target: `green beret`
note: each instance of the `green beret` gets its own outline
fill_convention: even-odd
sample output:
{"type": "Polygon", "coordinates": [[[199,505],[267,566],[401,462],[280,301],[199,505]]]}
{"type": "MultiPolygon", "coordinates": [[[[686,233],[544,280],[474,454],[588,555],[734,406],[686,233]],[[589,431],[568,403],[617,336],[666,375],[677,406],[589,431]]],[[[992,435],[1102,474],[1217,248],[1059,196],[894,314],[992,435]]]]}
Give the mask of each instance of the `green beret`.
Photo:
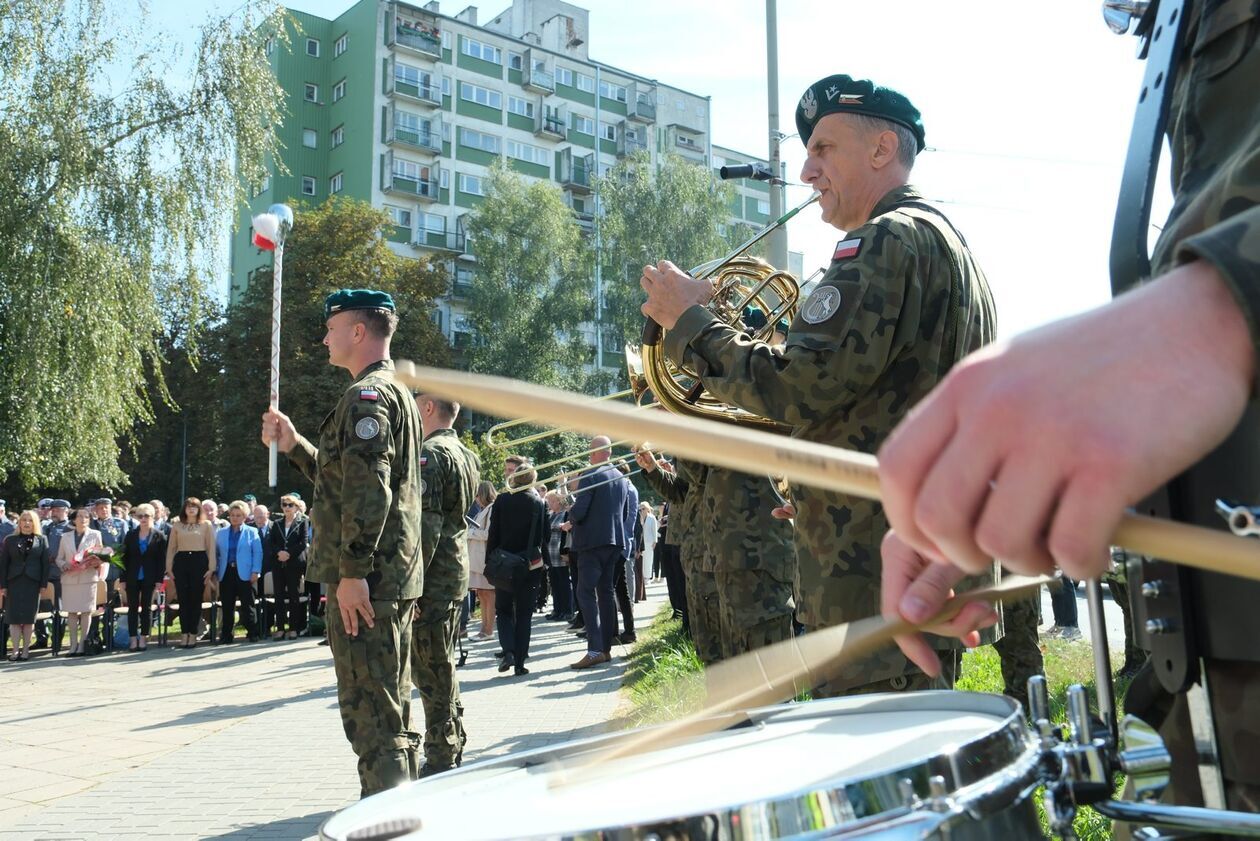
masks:
{"type": "Polygon", "coordinates": [[[343,289],[330,294],[325,300],[325,318],[330,317],[334,314],[345,311],[371,309],[385,310],[391,312],[395,311],[395,304],[390,294],[381,291],[364,289],[343,289]]]}
{"type": "Polygon", "coordinates": [[[816,82],[807,89],[798,104],[795,117],[797,129],[802,142],[807,145],[813,130],[819,119],[831,113],[849,113],[862,114],[888,120],[904,126],[912,132],[917,142],[917,151],[922,152],[925,146],[925,134],[920,113],[904,95],[892,89],[878,86],[869,80],[855,80],[844,74],[836,74],[816,82]]]}

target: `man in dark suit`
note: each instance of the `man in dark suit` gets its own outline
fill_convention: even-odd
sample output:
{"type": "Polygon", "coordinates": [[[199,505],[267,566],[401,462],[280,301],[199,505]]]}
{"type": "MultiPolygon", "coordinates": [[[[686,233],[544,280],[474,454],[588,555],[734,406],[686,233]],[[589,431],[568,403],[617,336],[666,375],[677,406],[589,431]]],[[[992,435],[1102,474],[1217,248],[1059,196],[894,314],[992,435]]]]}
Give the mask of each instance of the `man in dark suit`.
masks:
{"type": "Polygon", "coordinates": [[[623,552],[626,545],[625,530],[626,483],[615,468],[608,464],[611,453],[610,438],[598,435],[590,441],[592,467],[581,476],[567,525],[571,530],[570,552],[577,555],[578,573],[578,601],[586,624],[588,651],[571,669],[584,669],[610,661],[612,640],[617,631],[617,607],[614,594],[614,584],[617,565],[623,562],[623,552]]]}

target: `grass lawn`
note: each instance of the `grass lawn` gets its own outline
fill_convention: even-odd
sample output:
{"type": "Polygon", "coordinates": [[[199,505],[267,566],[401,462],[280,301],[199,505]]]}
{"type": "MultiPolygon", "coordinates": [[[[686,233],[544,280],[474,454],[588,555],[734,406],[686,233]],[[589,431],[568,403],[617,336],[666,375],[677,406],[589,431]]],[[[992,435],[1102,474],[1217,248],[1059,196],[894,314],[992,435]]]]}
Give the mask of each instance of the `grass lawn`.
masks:
{"type": "MultiPolygon", "coordinates": [[[[647,629],[639,632],[638,641],[631,651],[623,689],[627,697],[628,706],[620,720],[628,727],[665,722],[700,709],[705,698],[701,665],[691,643],[666,604],[647,629]]],[[[1074,683],[1084,685],[1093,702],[1095,685],[1091,647],[1083,641],[1042,640],[1046,668],[1052,720],[1065,722],[1067,688],[1074,683]]],[[[957,690],[1000,693],[1003,688],[997,651],[986,645],[963,656],[961,677],[956,686],[957,690]]],[[[1082,808],[1073,824],[1082,841],[1097,841],[1113,838],[1110,822],[1090,809],[1082,808]]],[[[1117,682],[1117,705],[1121,707],[1128,680],[1117,682]]],[[[1113,658],[1113,667],[1119,668],[1120,660],[1113,658]]]]}

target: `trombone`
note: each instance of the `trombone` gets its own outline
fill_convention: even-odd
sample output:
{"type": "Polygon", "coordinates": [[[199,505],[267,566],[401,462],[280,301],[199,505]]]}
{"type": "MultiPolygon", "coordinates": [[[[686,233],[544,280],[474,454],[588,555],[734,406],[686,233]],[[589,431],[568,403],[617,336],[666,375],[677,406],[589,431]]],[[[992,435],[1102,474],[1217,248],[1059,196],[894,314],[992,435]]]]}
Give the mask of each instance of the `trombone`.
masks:
{"type": "MultiPolygon", "coordinates": [[[[483,436],[483,444],[492,449],[503,451],[515,449],[526,444],[535,442],[571,430],[562,427],[552,428],[536,433],[499,441],[495,440],[495,436],[512,429],[535,423],[530,418],[505,421],[490,427],[483,436]]],[[[618,399],[636,396],[633,387],[597,398],[601,401],[618,399]]]]}

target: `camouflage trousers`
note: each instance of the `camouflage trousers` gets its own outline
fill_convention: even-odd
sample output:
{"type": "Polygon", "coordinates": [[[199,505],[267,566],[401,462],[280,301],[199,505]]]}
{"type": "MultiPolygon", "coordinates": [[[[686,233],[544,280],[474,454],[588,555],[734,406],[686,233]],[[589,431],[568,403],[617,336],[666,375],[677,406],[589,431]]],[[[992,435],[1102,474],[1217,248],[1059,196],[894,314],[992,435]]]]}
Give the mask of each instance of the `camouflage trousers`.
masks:
{"type": "Polygon", "coordinates": [[[686,590],[691,638],[700,661],[705,665],[710,665],[723,659],[720,597],[714,574],[691,569],[686,572],[686,590]]]}
{"type": "Polygon", "coordinates": [[[1040,592],[1029,598],[1003,604],[1004,636],[993,644],[998,654],[1005,689],[1004,694],[1018,701],[1028,710],[1027,680],[1034,675],[1044,675],[1044,664],[1038,636],[1040,592]]]}
{"type": "Polygon", "coordinates": [[[960,671],[961,659],[961,651],[956,648],[936,651],[941,662],[942,672],[939,678],[932,678],[914,667],[904,674],[887,679],[855,686],[847,678],[823,684],[812,691],[812,697],[816,699],[878,693],[952,689],[960,671]]]}
{"type": "Polygon", "coordinates": [[[719,594],[720,634],[724,658],[730,658],[792,637],[793,583],[776,580],[768,571],[754,569],[715,572],[717,590],[719,594]]]}
{"type": "Polygon", "coordinates": [[[411,730],[410,704],[411,684],[408,652],[411,645],[413,600],[387,601],[373,600],[374,626],[370,628],[361,622],[357,636],[349,637],[341,616],[334,587],[329,587],[326,615],[329,639],[337,681],[338,702],[344,731],[358,760],[358,770],[363,798],[416,778],[419,735],[411,730]]]}
{"type": "Polygon", "coordinates": [[[1107,577],[1107,583],[1114,602],[1121,608],[1124,631],[1124,666],[1136,666],[1145,662],[1147,656],[1145,651],[1137,645],[1133,626],[1132,609],[1127,586],[1127,581],[1114,577],[1107,577]]]}
{"type": "Polygon", "coordinates": [[[425,766],[431,771],[445,770],[461,764],[463,749],[467,739],[462,722],[463,711],[456,669],[456,643],[460,622],[460,601],[428,602],[423,596],[418,602],[418,614],[413,623],[411,657],[411,676],[423,706],[425,725],[423,750],[425,766]]]}

